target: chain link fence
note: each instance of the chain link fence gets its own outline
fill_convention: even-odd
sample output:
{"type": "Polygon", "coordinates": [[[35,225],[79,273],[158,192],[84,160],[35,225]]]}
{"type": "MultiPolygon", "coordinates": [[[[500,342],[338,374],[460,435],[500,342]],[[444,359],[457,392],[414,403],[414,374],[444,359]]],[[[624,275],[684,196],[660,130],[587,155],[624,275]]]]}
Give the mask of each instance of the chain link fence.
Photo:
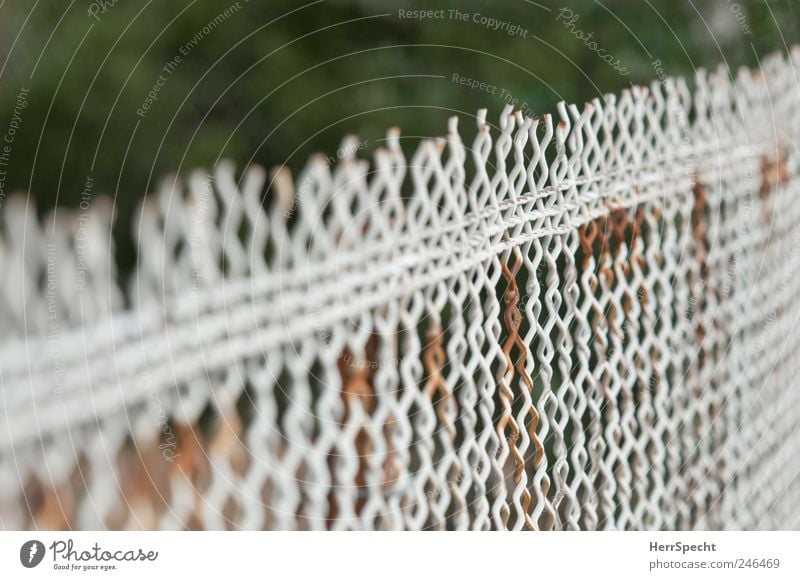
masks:
{"type": "Polygon", "coordinates": [[[347,137],[336,158],[313,157],[296,180],[284,169],[247,168],[238,180],[233,165],[221,162],[212,173],[167,179],[134,216],[115,216],[111,202],[93,194],[77,211],[58,209],[39,219],[29,198],[8,197],[1,211],[0,262],[6,275],[0,287],[0,384],[4,428],[0,430],[0,527],[7,529],[790,529],[800,523],[800,419],[798,303],[800,292],[799,82],[800,52],[766,58],[760,71],[699,73],[691,90],[683,80],[669,78],[534,119],[508,106],[494,127],[481,110],[471,145],[464,144],[454,117],[444,138],[423,141],[408,159],[393,128],[370,162],[358,158],[359,139],[347,137]],[[129,284],[118,284],[112,229],[134,227],[139,261],[129,284]]]}

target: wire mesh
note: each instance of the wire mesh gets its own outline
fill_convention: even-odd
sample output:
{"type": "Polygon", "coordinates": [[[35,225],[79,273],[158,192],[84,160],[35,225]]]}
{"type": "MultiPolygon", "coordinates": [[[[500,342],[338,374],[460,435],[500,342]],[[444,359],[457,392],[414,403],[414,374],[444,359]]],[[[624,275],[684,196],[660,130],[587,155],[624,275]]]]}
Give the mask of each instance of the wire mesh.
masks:
{"type": "Polygon", "coordinates": [[[0,262],[7,274],[0,288],[0,390],[5,428],[0,430],[0,527],[59,529],[796,529],[800,515],[800,416],[798,315],[800,228],[798,165],[800,51],[767,59],[761,71],[699,73],[692,91],[682,79],[668,79],[578,106],[559,105],[557,115],[532,119],[508,106],[492,128],[481,110],[472,146],[464,145],[454,117],[445,138],[425,140],[408,160],[393,128],[371,163],[356,157],[357,138],[346,138],[336,163],[313,156],[295,183],[288,171],[249,167],[238,180],[232,164],[221,162],[212,174],[168,179],[130,221],[138,242],[138,264],[128,286],[117,284],[110,203],[99,199],[87,211],[56,210],[39,221],[28,198],[9,198],[3,209],[0,262]]]}

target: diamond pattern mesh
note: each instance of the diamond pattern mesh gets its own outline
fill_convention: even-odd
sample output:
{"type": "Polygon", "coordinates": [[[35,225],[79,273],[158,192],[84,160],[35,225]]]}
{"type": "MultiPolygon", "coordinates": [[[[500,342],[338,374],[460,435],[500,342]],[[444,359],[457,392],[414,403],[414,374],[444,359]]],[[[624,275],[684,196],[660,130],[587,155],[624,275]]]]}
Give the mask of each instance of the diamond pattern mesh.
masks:
{"type": "Polygon", "coordinates": [[[760,72],[699,74],[693,91],[681,79],[655,83],[533,120],[507,107],[495,128],[480,111],[474,140],[466,146],[452,118],[445,138],[424,141],[407,160],[392,129],[371,164],[354,156],[358,143],[346,139],[341,159],[312,158],[295,182],[286,170],[247,169],[238,181],[232,166],[222,162],[212,174],[170,180],[144,202],[132,223],[139,247],[139,263],[127,289],[116,285],[109,203],[99,200],[84,215],[61,209],[38,222],[26,198],[10,198],[3,209],[0,263],[7,274],[0,287],[0,372],[4,429],[0,429],[0,527],[62,529],[733,529],[796,528],[800,519],[800,417],[798,308],[800,251],[798,54],[768,59],[760,72]]]}

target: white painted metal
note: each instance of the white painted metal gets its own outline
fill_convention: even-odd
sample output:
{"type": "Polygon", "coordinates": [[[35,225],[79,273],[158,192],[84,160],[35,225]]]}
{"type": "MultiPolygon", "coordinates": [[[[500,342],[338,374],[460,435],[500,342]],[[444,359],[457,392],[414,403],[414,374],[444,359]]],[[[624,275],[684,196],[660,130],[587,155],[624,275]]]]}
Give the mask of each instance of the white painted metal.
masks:
{"type": "Polygon", "coordinates": [[[766,60],[762,72],[699,74],[693,92],[678,78],[595,100],[582,108],[559,105],[557,118],[530,119],[507,107],[494,129],[479,112],[475,141],[467,148],[451,118],[447,138],[423,141],[408,162],[393,129],[371,163],[356,158],[357,140],[345,139],[342,159],[312,158],[295,184],[288,172],[249,168],[238,182],[231,164],[221,163],[212,174],[167,181],[133,219],[140,260],[127,290],[117,287],[109,204],[97,199],[86,217],[61,208],[39,224],[25,198],[8,199],[1,215],[0,366],[3,424],[0,434],[0,527],[327,529],[784,529],[800,524],[800,334],[796,330],[800,308],[799,51],[766,60]]]}

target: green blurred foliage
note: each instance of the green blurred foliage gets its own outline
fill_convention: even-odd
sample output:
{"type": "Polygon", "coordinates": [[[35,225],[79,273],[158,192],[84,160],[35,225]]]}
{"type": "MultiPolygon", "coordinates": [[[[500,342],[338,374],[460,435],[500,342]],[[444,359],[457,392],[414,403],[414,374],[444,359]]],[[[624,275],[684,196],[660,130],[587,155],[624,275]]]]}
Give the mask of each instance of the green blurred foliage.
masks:
{"type": "Polygon", "coordinates": [[[758,57],[797,41],[799,8],[793,0],[712,1],[582,0],[567,4],[579,18],[575,25],[632,71],[625,77],[617,73],[555,19],[564,2],[516,0],[470,0],[435,3],[410,0],[330,0],[314,2],[239,0],[238,9],[212,27],[204,28],[234,3],[199,0],[188,2],[121,0],[92,16],[101,3],[7,0],[0,5],[0,87],[0,132],[11,115],[19,88],[29,88],[29,103],[14,144],[6,190],[30,190],[43,208],[54,204],[77,205],[88,174],[95,179],[95,192],[116,195],[118,212],[129,215],[142,195],[153,190],[165,173],[211,166],[218,158],[233,158],[240,167],[250,162],[300,168],[310,151],[334,152],[345,133],[358,133],[371,148],[379,144],[388,126],[400,125],[407,140],[444,133],[447,117],[457,112],[470,132],[476,109],[488,106],[493,121],[504,104],[500,97],[451,82],[455,73],[500,87],[536,113],[552,111],[559,100],[580,102],[655,78],[652,62],[659,58],[668,73],[691,75],[696,67],[725,64],[731,69],[758,65],[758,57]],[[448,18],[420,20],[398,18],[398,10],[453,8],[517,25],[528,31],[524,39],[474,22],[448,18]],[[197,35],[203,36],[165,79],[154,103],[143,118],[137,114],[166,65],[197,35]],[[752,34],[743,33],[732,6],[739,7],[752,34]]]}

